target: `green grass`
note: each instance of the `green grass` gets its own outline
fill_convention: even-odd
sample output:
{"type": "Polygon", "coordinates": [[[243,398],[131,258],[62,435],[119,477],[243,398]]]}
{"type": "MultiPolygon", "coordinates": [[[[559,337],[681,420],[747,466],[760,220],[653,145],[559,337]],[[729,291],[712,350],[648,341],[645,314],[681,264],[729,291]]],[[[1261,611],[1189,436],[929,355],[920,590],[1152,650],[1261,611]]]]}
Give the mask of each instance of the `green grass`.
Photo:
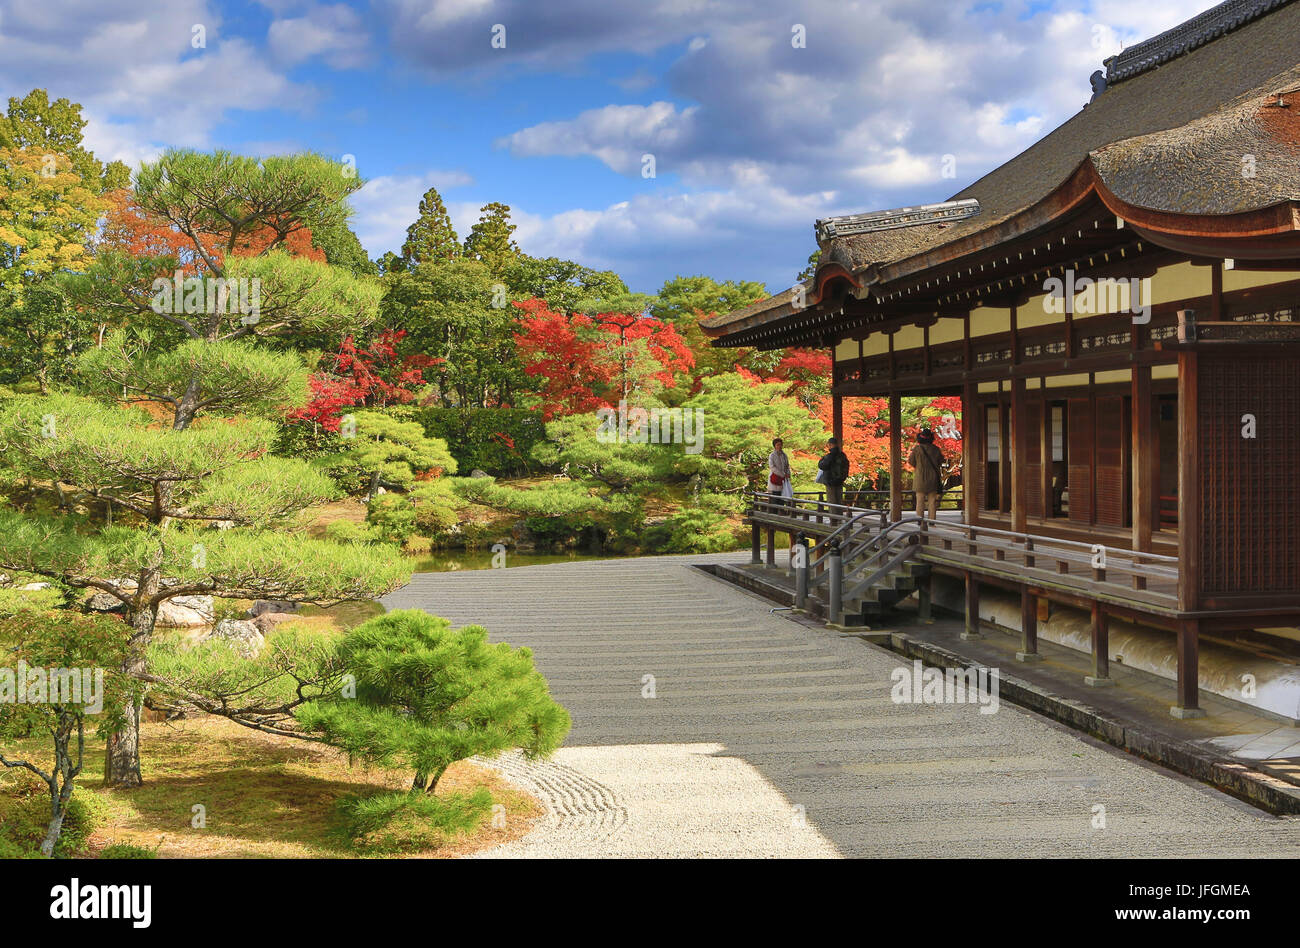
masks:
{"type": "MultiPolygon", "coordinates": [[[[411,773],[378,768],[349,767],[346,756],[321,745],[254,732],[219,718],[201,717],[166,723],[145,723],[142,738],[144,786],[128,790],[103,788],[99,777],[103,766],[103,744],[88,740],[86,766],[73,797],[93,813],[93,826],[65,851],[94,856],[127,846],[156,851],[158,857],[207,857],[354,858],[372,851],[355,849],[340,833],[339,802],[348,797],[368,797],[409,788],[411,773]],[[195,806],[201,806],[207,826],[195,827],[195,806]]],[[[522,836],[543,810],[535,799],[501,780],[494,772],[466,761],[452,766],[439,784],[438,800],[484,792],[505,807],[505,826],[492,826],[488,820],[466,834],[430,833],[425,848],[401,850],[412,855],[442,857],[459,855],[522,836]]],[[[30,783],[7,771],[0,774],[0,840],[9,835],[11,825],[21,825],[24,840],[34,836],[30,783]]],[[[37,754],[45,751],[45,741],[33,740],[7,750],[37,754]]],[[[0,844],[0,858],[20,855],[0,844]]],[[[44,835],[45,815],[39,821],[40,837],[44,835]]]]}

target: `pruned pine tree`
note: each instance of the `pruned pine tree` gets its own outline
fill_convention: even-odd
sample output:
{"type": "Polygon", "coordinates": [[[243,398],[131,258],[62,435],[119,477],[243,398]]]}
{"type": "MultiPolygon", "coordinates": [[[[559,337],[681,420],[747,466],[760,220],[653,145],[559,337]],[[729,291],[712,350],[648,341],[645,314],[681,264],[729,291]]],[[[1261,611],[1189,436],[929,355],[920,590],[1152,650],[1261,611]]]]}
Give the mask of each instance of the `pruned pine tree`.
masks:
{"type": "MultiPolygon", "coordinates": [[[[146,652],[162,603],[179,596],[210,595],[235,598],[291,600],[324,604],[376,598],[406,583],[411,571],[402,562],[360,546],[333,544],[277,528],[304,508],[332,499],[338,491],[332,481],[306,462],[270,455],[276,426],[259,419],[207,419],[180,431],[156,427],[141,410],[105,406],[86,397],[16,397],[0,405],[0,449],[8,466],[24,476],[57,483],[73,502],[110,502],[130,522],[93,533],[71,516],[47,518],[0,511],[0,569],[25,571],[58,580],[72,588],[106,594],[120,602],[129,628],[124,672],[137,678],[146,672],[146,652]]],[[[110,784],[135,785],[141,781],[138,752],[140,704],[136,703],[110,742],[106,771],[110,784]]]]}
{"type": "Polygon", "coordinates": [[[514,748],[531,757],[547,756],[560,746],[572,725],[568,712],[551,697],[546,680],[535,668],[530,649],[488,643],[486,630],[476,625],[453,630],[448,620],[417,610],[399,610],[371,620],[348,632],[339,645],[342,664],[356,679],[356,698],[339,698],[306,704],[296,711],[300,724],[356,759],[384,766],[404,766],[414,771],[411,791],[433,793],[450,764],[475,756],[492,757],[514,748]]]}
{"type": "MultiPolygon", "coordinates": [[[[363,184],[350,169],[321,155],[305,154],[258,159],[229,154],[173,150],[140,168],[131,201],[148,219],[181,236],[184,253],[141,254],[105,244],[86,273],[68,281],[68,292],[75,304],[124,329],[144,330],[209,344],[264,337],[337,336],[359,331],[374,322],[382,292],[376,278],[284,252],[289,240],[305,229],[329,234],[345,227],[349,211],[344,199],[363,184]]],[[[197,360],[193,377],[175,380],[164,401],[173,408],[173,427],[183,429],[194,421],[210,360],[197,360]]],[[[157,375],[152,362],[158,351],[122,343],[117,349],[133,358],[117,370],[127,387],[157,375]]],[[[232,362],[221,370],[227,374],[239,367],[232,362]]]]}
{"type": "Polygon", "coordinates": [[[361,410],[351,415],[354,423],[344,434],[348,447],[342,463],[361,473],[367,480],[367,502],[372,501],[380,487],[410,490],[418,475],[427,473],[437,476],[456,473],[457,464],[443,439],[426,436],[424,427],[417,422],[402,420],[380,411],[361,410]]]}

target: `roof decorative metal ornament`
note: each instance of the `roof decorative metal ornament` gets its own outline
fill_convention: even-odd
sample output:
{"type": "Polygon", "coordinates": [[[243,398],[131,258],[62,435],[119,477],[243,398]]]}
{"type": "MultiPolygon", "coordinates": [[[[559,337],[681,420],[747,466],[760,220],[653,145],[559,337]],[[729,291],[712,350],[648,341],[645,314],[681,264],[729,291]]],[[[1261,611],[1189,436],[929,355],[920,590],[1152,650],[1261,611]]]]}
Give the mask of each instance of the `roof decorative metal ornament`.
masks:
{"type": "Polygon", "coordinates": [[[1132,77],[1168,62],[1291,2],[1291,0],[1226,0],[1216,6],[1159,35],[1128,48],[1105,60],[1107,85],[1132,77]]]}
{"type": "Polygon", "coordinates": [[[974,198],[822,219],[816,221],[816,234],[819,241],[839,237],[934,223],[945,223],[967,219],[981,212],[979,201],[974,198]]]}

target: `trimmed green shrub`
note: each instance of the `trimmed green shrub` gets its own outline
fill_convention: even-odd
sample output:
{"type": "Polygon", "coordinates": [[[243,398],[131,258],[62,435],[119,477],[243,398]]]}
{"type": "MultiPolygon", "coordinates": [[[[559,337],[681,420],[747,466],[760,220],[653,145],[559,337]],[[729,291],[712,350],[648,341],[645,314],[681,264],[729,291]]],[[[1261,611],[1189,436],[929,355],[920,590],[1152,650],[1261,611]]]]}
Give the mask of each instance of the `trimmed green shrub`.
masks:
{"type": "Polygon", "coordinates": [[[371,764],[406,767],[415,773],[412,788],[433,791],[450,764],[477,755],[491,757],[516,747],[528,757],[547,756],[558,748],[571,727],[570,714],[551,697],[545,678],[535,668],[531,650],[487,641],[487,631],[479,625],[453,629],[449,621],[420,610],[397,610],[368,621],[346,633],[337,648],[343,670],[355,677],[355,697],[333,696],[305,704],[294,711],[301,726],[353,758],[371,764]]]}
{"type": "Polygon", "coordinates": [[[330,522],[324,529],[325,538],[334,542],[343,543],[368,543],[377,541],[378,537],[375,532],[368,525],[345,520],[330,522]]]}
{"type": "Polygon", "coordinates": [[[359,851],[377,854],[420,852],[446,844],[461,835],[471,833],[483,824],[491,813],[492,797],[486,789],[480,789],[471,794],[453,793],[443,797],[417,792],[395,792],[366,796],[347,796],[338,803],[343,832],[353,847],[359,851]]]}
{"type": "Polygon", "coordinates": [[[459,508],[461,503],[448,479],[439,478],[432,480],[418,483],[410,494],[415,506],[415,526],[421,535],[439,539],[460,522],[459,508]]]}
{"type": "Polygon", "coordinates": [[[476,468],[495,476],[515,476],[530,472],[529,458],[535,445],[545,439],[545,427],[540,413],[525,409],[505,408],[456,408],[403,406],[389,411],[422,423],[428,436],[445,440],[462,473],[467,474],[476,468]]]}
{"type": "Polygon", "coordinates": [[[660,523],[647,528],[643,535],[643,549],[647,552],[680,553],[701,553],[724,552],[744,547],[744,530],[728,517],[728,504],[704,500],[700,504],[684,508],[660,523]]]}
{"type": "Polygon", "coordinates": [[[564,479],[527,489],[520,489],[497,483],[491,478],[457,478],[450,482],[458,494],[467,501],[503,511],[524,515],[524,525],[535,542],[555,548],[583,545],[612,552],[629,552],[637,545],[644,520],[643,500],[627,492],[607,499],[593,494],[591,488],[579,482],[564,479]]]}
{"type": "Polygon", "coordinates": [[[375,535],[384,542],[402,544],[416,532],[416,509],[410,498],[402,494],[389,493],[373,497],[368,506],[366,520],[375,535]]]}
{"type": "MultiPolygon", "coordinates": [[[[24,797],[6,810],[4,818],[0,823],[0,858],[40,858],[40,844],[46,836],[50,819],[50,799],[43,787],[38,787],[38,791],[24,797]],[[6,849],[14,855],[5,855],[6,849]]],[[[96,795],[83,793],[73,795],[67,802],[63,823],[54,850],[54,858],[66,858],[83,854],[90,835],[103,823],[107,807],[96,795]]]]}

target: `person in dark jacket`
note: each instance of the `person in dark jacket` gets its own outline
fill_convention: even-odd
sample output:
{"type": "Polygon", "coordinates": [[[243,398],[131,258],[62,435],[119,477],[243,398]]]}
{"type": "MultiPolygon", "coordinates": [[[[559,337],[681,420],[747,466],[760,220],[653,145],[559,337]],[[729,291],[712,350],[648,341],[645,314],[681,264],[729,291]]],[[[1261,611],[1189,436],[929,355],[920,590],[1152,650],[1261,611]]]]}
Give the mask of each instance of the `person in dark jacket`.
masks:
{"type": "Polygon", "coordinates": [[[819,473],[818,482],[826,485],[828,502],[837,504],[842,503],[842,487],[846,480],[849,472],[849,462],[847,456],[840,448],[837,439],[833,437],[827,441],[827,453],[819,461],[819,473]]]}
{"type": "Polygon", "coordinates": [[[917,443],[909,455],[908,462],[914,470],[913,485],[916,496],[916,512],[919,517],[937,519],[938,506],[941,490],[941,473],[943,457],[939,448],[935,445],[933,432],[928,428],[922,428],[917,435],[917,443]]]}

